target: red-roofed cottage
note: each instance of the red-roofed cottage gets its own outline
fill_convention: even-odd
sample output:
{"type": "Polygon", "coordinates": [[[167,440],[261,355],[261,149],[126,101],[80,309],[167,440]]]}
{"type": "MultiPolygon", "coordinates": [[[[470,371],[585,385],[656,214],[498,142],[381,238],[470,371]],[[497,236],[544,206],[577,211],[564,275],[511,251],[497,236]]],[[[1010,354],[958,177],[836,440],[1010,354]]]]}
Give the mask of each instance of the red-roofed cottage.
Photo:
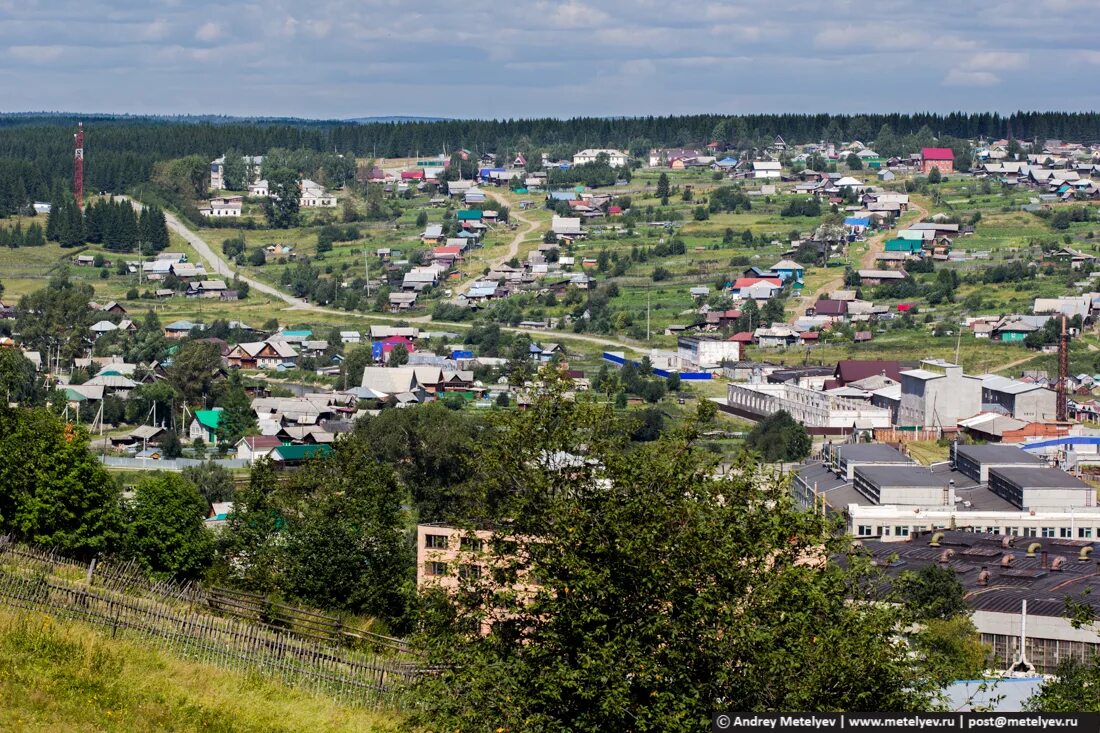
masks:
{"type": "Polygon", "coordinates": [[[921,172],[928,175],[933,167],[937,168],[941,174],[945,174],[954,172],[953,166],[954,160],[954,155],[952,149],[948,148],[923,148],[921,152],[921,172]]]}

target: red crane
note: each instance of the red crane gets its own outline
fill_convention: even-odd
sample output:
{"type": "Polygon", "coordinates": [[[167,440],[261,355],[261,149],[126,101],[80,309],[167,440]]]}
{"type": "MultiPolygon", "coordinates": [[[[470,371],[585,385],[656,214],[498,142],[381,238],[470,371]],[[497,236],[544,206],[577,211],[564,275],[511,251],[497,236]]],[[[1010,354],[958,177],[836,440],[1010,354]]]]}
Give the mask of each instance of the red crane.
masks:
{"type": "Polygon", "coordinates": [[[84,152],[84,135],[82,123],[78,123],[78,131],[74,135],[74,159],[73,182],[73,189],[74,197],[78,206],[82,208],[83,200],[84,179],[83,174],[84,152]]]}

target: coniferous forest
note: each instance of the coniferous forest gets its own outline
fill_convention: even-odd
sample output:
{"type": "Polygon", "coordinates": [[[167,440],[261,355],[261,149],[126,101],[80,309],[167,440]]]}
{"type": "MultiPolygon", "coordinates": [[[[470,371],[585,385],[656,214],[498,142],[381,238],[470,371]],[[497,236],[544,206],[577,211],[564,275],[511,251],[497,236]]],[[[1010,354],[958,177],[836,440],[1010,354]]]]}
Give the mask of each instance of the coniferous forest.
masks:
{"type": "Polygon", "coordinates": [[[393,157],[437,154],[462,148],[481,153],[511,152],[536,147],[566,154],[585,147],[618,147],[639,154],[651,147],[698,145],[713,141],[739,150],[765,146],[780,134],[789,143],[875,139],[885,131],[900,137],[926,131],[937,137],[972,138],[1061,139],[1085,142],[1100,140],[1100,113],[1018,112],[1008,115],[993,113],[827,115],[823,114],[703,115],[615,118],[407,121],[360,124],[335,121],[261,120],[194,121],[156,118],[25,114],[0,116],[0,216],[14,213],[29,201],[47,199],[54,185],[70,180],[72,168],[72,133],[79,119],[86,123],[86,190],[120,192],[151,178],[156,161],[197,155],[209,160],[232,148],[247,154],[263,154],[275,149],[339,152],[360,157],[393,157]]]}

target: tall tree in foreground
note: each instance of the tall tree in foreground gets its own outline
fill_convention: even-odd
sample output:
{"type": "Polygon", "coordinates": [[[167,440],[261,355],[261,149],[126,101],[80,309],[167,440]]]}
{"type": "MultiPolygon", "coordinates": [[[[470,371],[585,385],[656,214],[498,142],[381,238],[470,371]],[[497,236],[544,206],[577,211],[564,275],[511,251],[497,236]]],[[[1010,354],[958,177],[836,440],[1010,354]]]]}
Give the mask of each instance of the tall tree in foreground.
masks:
{"type": "Polygon", "coordinates": [[[422,679],[417,697],[424,720],[441,729],[553,731],[694,731],[706,728],[714,710],[777,711],[927,710],[934,705],[924,668],[896,638],[906,611],[891,604],[849,602],[852,597],[869,597],[856,561],[847,568],[825,560],[849,547],[829,519],[796,509],[778,480],[761,480],[753,464],[719,480],[687,431],[632,449],[609,407],[566,401],[560,384],[535,399],[528,411],[504,414],[475,460],[495,530],[481,579],[461,579],[457,594],[429,593],[425,601],[425,642],[441,673],[422,679]]]}
{"type": "Polygon", "coordinates": [[[0,532],[11,532],[23,540],[52,547],[66,554],[86,556],[112,550],[117,545],[119,523],[118,486],[88,448],[88,435],[85,431],[63,421],[47,409],[13,409],[0,402],[0,532]]]}
{"type": "Polygon", "coordinates": [[[209,505],[199,493],[195,485],[178,474],[161,473],[144,479],[137,485],[130,506],[125,542],[126,554],[135,559],[146,572],[158,577],[196,578],[209,566],[213,551],[213,536],[202,524],[209,505]]]}
{"type": "Polygon", "coordinates": [[[268,174],[269,191],[270,197],[264,202],[264,212],[269,226],[273,228],[290,228],[298,225],[301,192],[298,175],[295,171],[287,168],[278,168],[268,174]]]}

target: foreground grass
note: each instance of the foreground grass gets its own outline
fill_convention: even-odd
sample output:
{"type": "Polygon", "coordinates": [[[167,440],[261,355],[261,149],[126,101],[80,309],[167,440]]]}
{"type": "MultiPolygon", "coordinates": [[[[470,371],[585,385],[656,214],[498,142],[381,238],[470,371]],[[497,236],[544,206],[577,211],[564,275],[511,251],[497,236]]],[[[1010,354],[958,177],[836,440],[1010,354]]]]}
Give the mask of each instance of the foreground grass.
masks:
{"type": "Polygon", "coordinates": [[[216,731],[228,733],[259,731],[392,731],[407,729],[396,713],[345,707],[262,678],[228,672],[207,665],[183,661],[129,640],[113,639],[85,625],[52,619],[46,615],[0,609],[0,731],[216,731]]]}

